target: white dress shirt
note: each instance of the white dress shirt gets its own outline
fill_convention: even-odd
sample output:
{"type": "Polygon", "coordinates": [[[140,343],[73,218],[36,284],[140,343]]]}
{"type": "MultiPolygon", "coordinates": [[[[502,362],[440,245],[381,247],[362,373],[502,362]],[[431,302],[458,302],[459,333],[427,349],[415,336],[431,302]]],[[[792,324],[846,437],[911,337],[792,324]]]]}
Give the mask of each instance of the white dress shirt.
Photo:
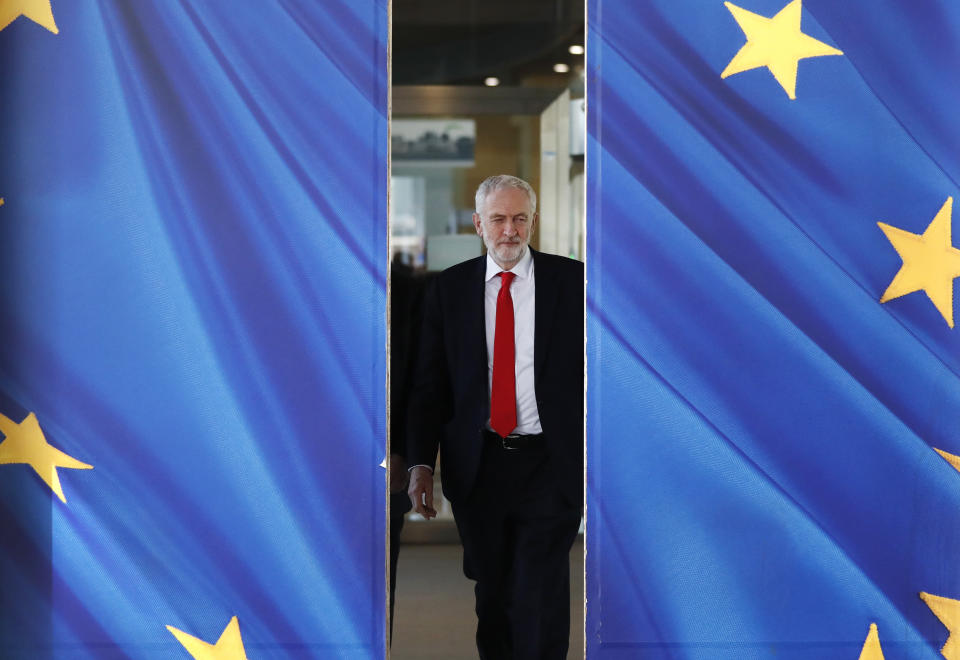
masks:
{"type": "MultiPolygon", "coordinates": [[[[522,259],[509,271],[515,274],[510,290],[514,309],[515,367],[517,406],[517,426],[513,433],[520,434],[536,434],[542,432],[536,401],[534,378],[535,287],[534,263],[528,247],[522,259]]],[[[492,388],[492,381],[497,299],[503,279],[498,275],[503,271],[488,252],[486,260],[485,295],[485,323],[488,361],[488,393],[492,388]]]]}

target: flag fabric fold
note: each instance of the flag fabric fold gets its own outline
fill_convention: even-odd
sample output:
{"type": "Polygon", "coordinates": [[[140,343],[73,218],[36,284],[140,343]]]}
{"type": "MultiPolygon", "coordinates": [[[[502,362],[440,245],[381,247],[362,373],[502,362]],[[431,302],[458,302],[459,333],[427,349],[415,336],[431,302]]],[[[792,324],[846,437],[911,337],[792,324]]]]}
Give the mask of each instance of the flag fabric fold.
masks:
{"type": "Polygon", "coordinates": [[[33,413],[48,444],[93,469],[57,469],[66,501],[62,504],[29,464],[0,464],[0,656],[21,658],[192,657],[171,626],[200,648],[217,645],[254,658],[366,658],[384,655],[385,339],[387,134],[387,4],[381,2],[165,3],[53,2],[57,34],[25,12],[0,30],[3,76],[0,232],[0,413],[17,424],[33,413]]]}
{"type": "Polygon", "coordinates": [[[884,222],[920,237],[957,189],[960,133],[950,111],[960,99],[954,79],[960,13],[950,2],[844,3],[757,0],[753,3],[629,2],[593,0],[588,7],[588,286],[588,654],[592,657],[712,658],[857,658],[873,622],[886,658],[937,658],[950,633],[918,596],[922,591],[960,600],[960,473],[936,451],[960,453],[954,421],[960,411],[960,342],[947,317],[926,293],[953,287],[946,241],[911,239],[919,255],[910,266],[877,225],[884,222]],[[880,303],[900,268],[917,268],[915,292],[880,303]],[[794,99],[776,74],[808,39],[826,45],[787,63],[797,68],[794,99]],[[740,50],[750,47],[750,68],[721,76],[740,50]],[[731,5],[759,17],[748,23],[731,5]],[[799,26],[782,18],[799,11],[799,26]]]}

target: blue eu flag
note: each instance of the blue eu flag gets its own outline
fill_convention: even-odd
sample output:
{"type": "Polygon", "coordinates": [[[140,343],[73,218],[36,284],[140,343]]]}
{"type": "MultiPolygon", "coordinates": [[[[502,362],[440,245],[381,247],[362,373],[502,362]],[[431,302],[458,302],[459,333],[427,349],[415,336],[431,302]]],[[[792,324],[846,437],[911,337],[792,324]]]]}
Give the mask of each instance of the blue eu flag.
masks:
{"type": "Polygon", "coordinates": [[[946,0],[843,2],[828,0],[738,0],[734,2],[593,0],[589,3],[588,288],[588,653],[596,658],[960,659],[960,336],[955,326],[954,279],[960,275],[960,237],[953,236],[954,200],[960,193],[960,85],[960,4],[946,0]]]}
{"type": "Polygon", "coordinates": [[[0,658],[371,658],[384,654],[385,337],[387,133],[387,2],[282,0],[271,2],[4,0],[0,5],[0,607],[0,658]]]}

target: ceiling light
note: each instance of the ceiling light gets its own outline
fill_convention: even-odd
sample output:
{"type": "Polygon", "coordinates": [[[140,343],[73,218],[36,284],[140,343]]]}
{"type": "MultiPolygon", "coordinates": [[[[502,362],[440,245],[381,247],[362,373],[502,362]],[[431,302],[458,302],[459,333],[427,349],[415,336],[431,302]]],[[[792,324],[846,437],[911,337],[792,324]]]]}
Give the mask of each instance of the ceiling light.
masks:
{"type": "Polygon", "coordinates": [[[500,82],[499,78],[495,77],[488,77],[484,80],[484,84],[489,87],[493,87],[498,86],[500,82]]]}
{"type": "Polygon", "coordinates": [[[565,63],[557,63],[553,65],[553,71],[557,73],[565,73],[569,72],[569,66],[565,63]]]}
{"type": "Polygon", "coordinates": [[[577,55],[583,55],[585,51],[583,46],[578,44],[574,44],[570,46],[568,50],[570,54],[577,55]]]}

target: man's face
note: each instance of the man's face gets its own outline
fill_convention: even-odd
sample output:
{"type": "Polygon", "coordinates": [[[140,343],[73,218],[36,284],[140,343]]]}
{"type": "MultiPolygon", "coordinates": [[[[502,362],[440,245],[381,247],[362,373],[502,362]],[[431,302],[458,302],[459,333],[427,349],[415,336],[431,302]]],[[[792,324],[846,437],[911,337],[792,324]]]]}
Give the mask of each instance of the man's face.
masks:
{"type": "Polygon", "coordinates": [[[535,227],[538,216],[532,210],[529,198],[524,190],[509,187],[495,190],[488,195],[483,206],[483,217],[474,212],[473,219],[477,233],[481,236],[488,251],[502,268],[508,269],[514,266],[524,254],[535,227]]]}

